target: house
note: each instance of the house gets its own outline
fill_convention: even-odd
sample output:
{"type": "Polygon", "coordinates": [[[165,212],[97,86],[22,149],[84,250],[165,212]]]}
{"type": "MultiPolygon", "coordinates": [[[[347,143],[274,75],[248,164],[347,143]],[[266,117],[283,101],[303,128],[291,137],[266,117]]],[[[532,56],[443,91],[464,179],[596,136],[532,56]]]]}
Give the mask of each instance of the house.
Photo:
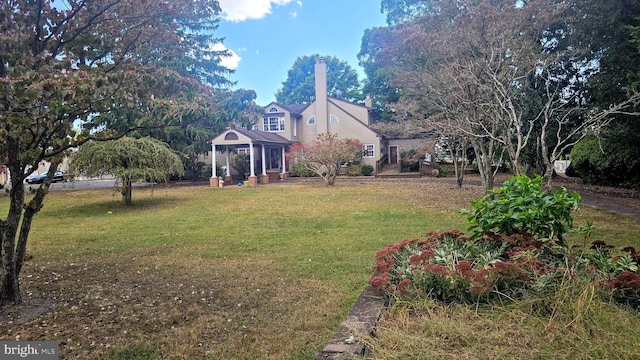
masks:
{"type": "MultiPolygon", "coordinates": [[[[385,163],[399,163],[401,149],[407,143],[402,139],[390,140],[370,127],[374,119],[371,98],[367,97],[364,105],[356,104],[327,95],[327,67],[324,59],[317,59],[315,66],[315,100],[308,104],[284,105],[273,102],[265,106],[262,122],[253,126],[252,130],[232,128],[227,130],[212,140],[212,171],[211,186],[218,186],[218,177],[224,175],[226,182],[231,180],[230,159],[230,149],[233,147],[237,153],[249,154],[251,167],[249,177],[249,185],[254,186],[260,181],[265,184],[274,179],[287,177],[287,166],[285,156],[287,146],[296,143],[309,143],[314,141],[318,134],[329,132],[338,134],[339,138],[355,138],[363,144],[363,155],[362,164],[372,165],[377,173],[385,163]],[[217,174],[215,163],[220,159],[224,159],[225,174],[217,174]]],[[[424,147],[423,143],[413,146],[417,148],[424,147]]]]}

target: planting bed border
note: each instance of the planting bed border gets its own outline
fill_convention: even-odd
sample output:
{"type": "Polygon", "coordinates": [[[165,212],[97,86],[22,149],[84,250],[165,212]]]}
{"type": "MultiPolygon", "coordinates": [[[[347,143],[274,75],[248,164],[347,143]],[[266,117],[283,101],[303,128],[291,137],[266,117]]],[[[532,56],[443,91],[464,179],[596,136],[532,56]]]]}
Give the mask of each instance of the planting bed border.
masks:
{"type": "Polygon", "coordinates": [[[358,337],[363,334],[372,335],[373,330],[379,319],[385,304],[382,292],[372,287],[368,282],[363,291],[348,314],[346,320],[342,322],[332,337],[325,346],[321,353],[316,356],[316,360],[333,360],[351,358],[364,355],[366,350],[365,345],[359,341],[358,337]]]}

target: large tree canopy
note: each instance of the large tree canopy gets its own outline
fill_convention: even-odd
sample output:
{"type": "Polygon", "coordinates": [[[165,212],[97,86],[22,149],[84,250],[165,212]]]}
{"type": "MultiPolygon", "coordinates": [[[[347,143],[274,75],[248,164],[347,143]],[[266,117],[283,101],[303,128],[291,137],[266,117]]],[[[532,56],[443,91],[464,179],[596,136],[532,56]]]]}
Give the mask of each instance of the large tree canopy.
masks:
{"type": "Polygon", "coordinates": [[[217,39],[208,40],[202,35],[216,26],[220,9],[217,0],[174,0],[154,1],[128,0],[68,0],[59,6],[49,0],[8,0],[0,3],[0,162],[5,163],[11,174],[9,209],[6,218],[0,220],[0,303],[21,302],[19,276],[33,217],[41,208],[52,176],[61,160],[74,147],[81,146],[89,140],[117,138],[133,130],[171,125],[180,126],[217,112],[218,106],[214,90],[198,81],[215,82],[223,70],[216,65],[221,54],[211,53],[211,46],[217,39]],[[49,178],[37,189],[34,197],[26,204],[23,180],[35,170],[42,161],[50,162],[49,178]],[[117,130],[103,118],[111,116],[121,122],[117,130]],[[205,66],[200,55],[204,51],[209,53],[211,62],[205,66]],[[84,130],[78,135],[75,124],[81,124],[84,130]]]}
{"type": "Polygon", "coordinates": [[[359,65],[364,69],[366,76],[363,82],[363,93],[371,97],[373,107],[377,113],[380,122],[388,122],[393,120],[394,112],[386,106],[399,101],[399,88],[389,85],[389,74],[378,62],[378,55],[382,48],[388,41],[392,33],[388,27],[377,27],[372,29],[366,29],[361,41],[361,49],[357,56],[359,61],[359,65]]]}
{"type": "MultiPolygon", "coordinates": [[[[305,56],[297,58],[292,67],[288,72],[286,81],[282,83],[282,88],[277,91],[276,96],[276,101],[281,104],[307,104],[312,102],[315,98],[315,76],[314,69],[316,60],[322,56],[316,54],[309,56],[305,56]]],[[[328,95],[346,100],[352,102],[364,102],[364,96],[361,90],[356,71],[350,67],[348,63],[332,56],[323,57],[327,65],[327,89],[328,95]]]]}
{"type": "MultiPolygon", "coordinates": [[[[389,85],[398,89],[399,101],[391,106],[397,119],[418,122],[448,138],[465,137],[473,146],[486,191],[492,188],[492,165],[504,154],[516,174],[524,173],[523,155],[529,148],[541,158],[547,184],[553,172],[553,161],[566,154],[572,145],[589,133],[606,128],[617,115],[631,113],[633,105],[640,99],[637,95],[588,109],[589,93],[586,89],[587,81],[597,70],[594,65],[603,50],[586,30],[588,20],[594,18],[594,6],[599,0],[575,1],[538,0],[534,1],[440,0],[433,8],[430,1],[383,1],[383,8],[400,11],[386,31],[376,30],[382,36],[370,37],[364,53],[368,62],[372,57],[380,70],[372,66],[369,72],[381,71],[389,85]]],[[[624,85],[618,84],[617,91],[625,93],[624,85]]]]}

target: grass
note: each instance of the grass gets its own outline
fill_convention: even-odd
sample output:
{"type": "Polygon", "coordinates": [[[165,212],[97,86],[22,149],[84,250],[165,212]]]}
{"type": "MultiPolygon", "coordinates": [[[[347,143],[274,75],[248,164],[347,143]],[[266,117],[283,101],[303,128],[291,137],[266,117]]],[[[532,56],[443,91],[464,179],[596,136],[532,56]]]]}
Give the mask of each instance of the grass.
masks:
{"type": "MultiPolygon", "coordinates": [[[[456,212],[481,195],[481,187],[467,186],[459,191],[448,182],[340,181],[332,189],[315,182],[275,183],[267,186],[212,189],[207,187],[135,188],[132,207],[122,207],[111,189],[52,191],[34,222],[28,252],[34,258],[24,266],[21,288],[33,304],[45,298],[53,308],[44,315],[30,320],[20,309],[9,309],[0,324],[0,340],[59,340],[62,358],[103,359],[192,359],[196,358],[273,359],[313,359],[343,319],[369,279],[377,250],[406,238],[420,237],[429,230],[465,229],[467,223],[456,212]]],[[[477,309],[432,305],[421,307],[395,307],[384,314],[376,339],[368,339],[374,349],[369,358],[436,358],[441,357],[498,358],[517,350],[516,355],[533,348],[531,354],[519,358],[553,358],[555,345],[548,342],[550,336],[568,331],[562,325],[533,315],[526,303],[491,309],[477,309]],[[548,322],[547,330],[538,329],[548,322]]],[[[576,214],[577,225],[592,219],[596,228],[595,236],[617,244],[639,246],[640,223],[636,220],[586,208],[576,214]]],[[[603,310],[596,313],[610,322],[595,325],[603,333],[640,329],[637,314],[603,303],[603,310]]],[[[556,344],[565,351],[582,342],[563,340],[556,344]]],[[[619,338],[638,348],[638,335],[619,338]]],[[[6,211],[8,199],[0,196],[0,210],[6,211]]],[[[594,346],[609,347],[589,340],[594,346]]]]}

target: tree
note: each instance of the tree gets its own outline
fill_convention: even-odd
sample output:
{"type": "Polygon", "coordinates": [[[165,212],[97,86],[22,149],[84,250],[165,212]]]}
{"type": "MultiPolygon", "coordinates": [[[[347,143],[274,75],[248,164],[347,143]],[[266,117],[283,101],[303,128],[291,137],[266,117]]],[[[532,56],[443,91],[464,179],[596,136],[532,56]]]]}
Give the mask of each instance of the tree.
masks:
{"type": "Polygon", "coordinates": [[[131,186],[133,182],[138,180],[151,181],[166,181],[168,175],[184,175],[184,167],[180,159],[164,142],[148,137],[138,139],[126,136],[117,140],[109,141],[93,141],[84,145],[72,156],[69,166],[69,171],[76,176],[81,175],[92,177],[96,176],[111,175],[115,176],[119,185],[123,205],[131,205],[131,186]]]}
{"type": "Polygon", "coordinates": [[[206,155],[211,149],[210,140],[226,128],[231,126],[248,127],[262,117],[263,109],[255,103],[256,93],[252,90],[239,89],[234,91],[228,90],[220,90],[210,95],[216,106],[221,108],[225,111],[210,112],[208,116],[200,116],[179,126],[173,126],[137,131],[136,134],[140,136],[150,136],[167,143],[182,159],[188,178],[199,178],[201,167],[199,160],[202,155],[206,155]]]}
{"type": "Polygon", "coordinates": [[[282,83],[282,88],[277,91],[276,96],[276,101],[281,104],[310,104],[315,98],[315,63],[317,58],[324,58],[327,65],[327,91],[329,96],[340,98],[350,102],[364,102],[364,97],[360,89],[360,85],[356,71],[350,67],[348,63],[332,56],[322,57],[316,53],[315,55],[298,57],[291,68],[288,72],[286,81],[282,83]]]}
{"type": "Polygon", "coordinates": [[[590,54],[591,49],[576,42],[559,47],[559,39],[567,37],[573,26],[581,21],[583,4],[550,0],[521,2],[519,6],[491,1],[450,1],[440,1],[437,9],[415,20],[398,25],[393,30],[393,38],[380,53],[380,60],[391,69],[393,84],[401,89],[401,99],[396,108],[405,110],[404,115],[440,130],[449,129],[445,136],[464,136],[473,145],[485,192],[493,187],[493,165],[506,154],[512,171],[517,175],[524,174],[522,155],[527,147],[538,146],[545,168],[545,183],[549,184],[553,170],[553,161],[584,135],[608,126],[614,114],[626,113],[640,98],[636,97],[605,107],[590,110],[584,109],[585,93],[580,88],[590,75],[584,71],[589,60],[579,60],[590,54]],[[581,119],[572,115],[580,113],[581,119]],[[436,121],[446,126],[437,126],[436,121]]]}
{"type": "Polygon", "coordinates": [[[391,26],[414,20],[420,17],[426,13],[432,10],[432,0],[381,0],[381,12],[387,14],[386,22],[391,26]]]}
{"type": "Polygon", "coordinates": [[[286,155],[290,164],[295,164],[305,168],[321,176],[326,185],[333,185],[340,169],[343,164],[350,164],[357,163],[362,157],[362,145],[359,141],[352,139],[338,139],[337,134],[329,133],[320,133],[314,142],[307,144],[296,144],[292,145],[286,155]]]}
{"type": "Polygon", "coordinates": [[[372,100],[372,107],[377,112],[379,122],[388,122],[393,121],[394,111],[387,106],[399,100],[399,92],[398,88],[389,85],[388,73],[385,71],[385,67],[380,66],[377,61],[379,52],[390,38],[391,30],[386,27],[378,27],[371,29],[366,29],[361,41],[361,49],[357,56],[359,61],[359,64],[364,70],[366,77],[363,82],[363,93],[370,96],[372,100]]]}
{"type": "Polygon", "coordinates": [[[405,109],[417,121],[423,122],[427,119],[433,123],[425,126],[437,127],[442,135],[456,137],[464,136],[474,148],[485,191],[493,188],[493,176],[492,167],[498,156],[500,147],[507,149],[516,174],[520,173],[519,154],[529,139],[530,134],[520,102],[523,97],[522,88],[526,88],[529,76],[534,72],[541,56],[540,34],[563,8],[555,8],[548,1],[536,1],[534,6],[526,5],[522,8],[486,1],[464,2],[463,6],[457,1],[442,1],[437,11],[429,12],[418,19],[394,29],[394,38],[382,52],[381,60],[390,67],[394,84],[402,89],[400,109],[405,109]],[[437,121],[446,126],[438,126],[437,121]]]}
{"type": "Polygon", "coordinates": [[[217,22],[220,9],[217,0],[183,0],[171,1],[97,0],[93,1],[67,0],[63,6],[57,7],[47,0],[8,0],[0,4],[0,132],[0,162],[6,164],[11,174],[10,203],[6,218],[0,221],[0,304],[22,302],[19,277],[33,218],[42,207],[53,175],[62,160],[71,150],[93,139],[104,140],[121,137],[128,132],[144,128],[183,124],[216,111],[218,106],[211,96],[214,91],[198,82],[162,65],[189,52],[184,46],[196,44],[191,37],[197,34],[195,28],[187,29],[184,24],[203,26],[217,22]],[[51,162],[47,178],[29,201],[25,202],[24,179],[36,169],[41,161],[51,162]],[[124,109],[135,110],[129,117],[119,118],[124,123],[117,131],[101,122],[101,116],[113,115],[124,109]],[[79,123],[84,130],[78,135],[74,126],[79,123]]]}

